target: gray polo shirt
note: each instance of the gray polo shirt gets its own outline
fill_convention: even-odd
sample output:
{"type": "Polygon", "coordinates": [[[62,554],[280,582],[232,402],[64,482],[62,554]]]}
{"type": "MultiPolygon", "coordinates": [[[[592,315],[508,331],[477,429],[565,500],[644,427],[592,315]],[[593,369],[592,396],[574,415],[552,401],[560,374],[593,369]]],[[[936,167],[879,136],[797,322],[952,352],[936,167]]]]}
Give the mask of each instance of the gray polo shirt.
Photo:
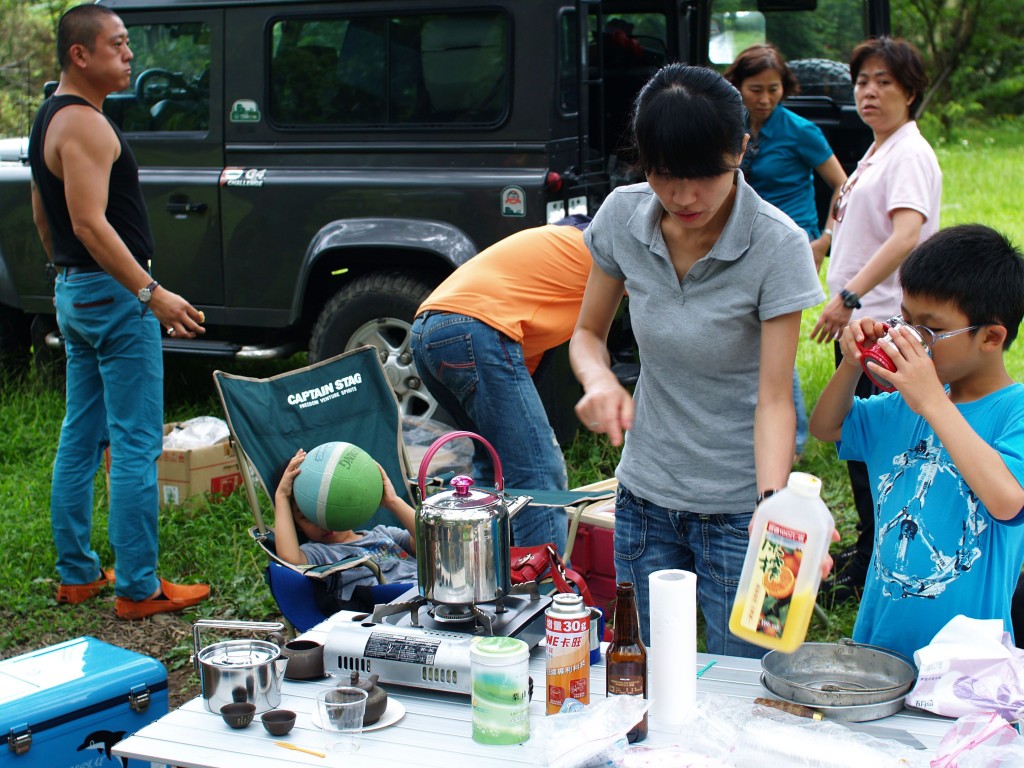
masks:
{"type": "Polygon", "coordinates": [[[668,508],[704,514],[734,514],[752,511],[756,490],[753,425],[758,389],[761,321],[814,306],[824,300],[807,237],[785,214],[759,198],[737,171],[737,193],[730,217],[716,245],[678,281],[659,225],[664,208],[646,183],[617,188],[603,203],[584,237],[596,264],[609,275],[625,281],[632,325],[640,353],[641,373],[635,392],[636,415],[615,475],[638,496],[668,508]]]}

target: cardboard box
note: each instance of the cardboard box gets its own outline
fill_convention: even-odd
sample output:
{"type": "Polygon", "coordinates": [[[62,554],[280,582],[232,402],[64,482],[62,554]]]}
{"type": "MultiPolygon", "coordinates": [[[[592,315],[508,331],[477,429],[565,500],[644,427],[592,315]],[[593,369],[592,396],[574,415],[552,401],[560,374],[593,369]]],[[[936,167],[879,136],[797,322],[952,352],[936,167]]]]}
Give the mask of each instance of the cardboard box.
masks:
{"type": "MultiPolygon", "coordinates": [[[[243,481],[237,458],[227,439],[215,445],[191,449],[164,449],[157,463],[158,486],[161,506],[186,504],[192,499],[207,493],[224,496],[231,494],[242,485],[243,481]]],[[[105,462],[109,490],[110,452],[108,447],[105,462]]],[[[177,423],[164,424],[163,432],[166,436],[176,427],[177,423]]]]}
{"type": "MultiPolygon", "coordinates": [[[[179,505],[207,492],[213,495],[229,495],[241,486],[243,482],[237,458],[227,439],[215,445],[192,449],[165,449],[158,461],[158,481],[161,505],[179,505]]],[[[163,429],[166,436],[178,425],[166,424],[163,429]]]]}

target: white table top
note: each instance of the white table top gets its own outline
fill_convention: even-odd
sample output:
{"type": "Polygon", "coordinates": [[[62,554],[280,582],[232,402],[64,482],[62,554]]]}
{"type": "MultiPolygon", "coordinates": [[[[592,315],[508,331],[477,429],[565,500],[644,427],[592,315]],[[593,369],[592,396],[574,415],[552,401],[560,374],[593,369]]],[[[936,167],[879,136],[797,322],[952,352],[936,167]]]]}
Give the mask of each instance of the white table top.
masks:
{"type": "MultiPolygon", "coordinates": [[[[533,746],[488,746],[478,744],[471,739],[471,708],[467,696],[389,685],[388,695],[402,702],[407,714],[395,725],[364,733],[360,749],[347,763],[355,767],[410,765],[441,768],[525,765],[544,765],[544,759],[533,746]]],[[[326,766],[322,758],[279,747],[256,719],[247,729],[231,730],[218,715],[205,710],[201,697],[197,697],[117,744],[113,754],[154,763],[192,768],[277,768],[281,766],[326,766]]],[[[750,701],[757,697],[772,696],[761,685],[759,660],[698,654],[698,669],[715,662],[698,680],[698,695],[719,694],[750,701]]],[[[281,708],[298,712],[296,727],[280,740],[322,752],[323,734],[310,718],[318,691],[335,684],[330,677],[318,682],[283,681],[281,708]]],[[[915,735],[931,752],[954,721],[921,712],[905,710],[870,725],[905,731],[915,735]]],[[[653,747],[677,744],[678,736],[658,728],[653,720],[645,745],[653,747]]],[[[304,634],[303,638],[325,642],[330,623],[349,619],[344,612],[304,634]]],[[[543,680],[545,664],[542,646],[531,654],[530,670],[534,681],[543,680]]],[[[534,697],[530,707],[531,719],[535,726],[546,716],[542,694],[534,697]]],[[[595,692],[604,690],[604,662],[591,668],[591,687],[595,692]]]]}

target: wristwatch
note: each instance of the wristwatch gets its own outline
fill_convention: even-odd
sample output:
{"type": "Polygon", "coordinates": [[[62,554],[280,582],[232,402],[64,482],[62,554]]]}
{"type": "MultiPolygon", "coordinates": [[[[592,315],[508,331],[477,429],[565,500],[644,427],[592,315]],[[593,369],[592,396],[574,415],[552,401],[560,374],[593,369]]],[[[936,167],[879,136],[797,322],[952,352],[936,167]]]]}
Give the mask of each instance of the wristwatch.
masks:
{"type": "Polygon", "coordinates": [[[862,307],[858,294],[854,292],[844,289],[840,291],[840,297],[842,298],[844,307],[851,309],[858,309],[862,307]]]}
{"type": "Polygon", "coordinates": [[[778,492],[778,489],[766,489],[758,494],[756,500],[755,506],[758,506],[765,500],[778,492]]]}
{"type": "Polygon", "coordinates": [[[153,292],[160,284],[155,280],[146,286],[138,291],[137,298],[143,304],[148,304],[152,297],[153,292]]]}

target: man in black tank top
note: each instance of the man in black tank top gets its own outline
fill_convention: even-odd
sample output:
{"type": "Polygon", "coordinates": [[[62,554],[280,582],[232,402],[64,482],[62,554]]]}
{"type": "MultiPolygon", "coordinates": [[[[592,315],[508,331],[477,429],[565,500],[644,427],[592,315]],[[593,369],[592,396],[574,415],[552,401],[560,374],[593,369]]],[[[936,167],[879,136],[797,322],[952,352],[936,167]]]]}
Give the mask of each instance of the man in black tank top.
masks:
{"type": "Polygon", "coordinates": [[[153,282],[148,270],[154,246],[134,158],[120,131],[101,111],[105,96],[130,86],[132,57],[126,28],[120,18],[104,6],[84,5],[69,10],[59,22],[57,48],[62,77],[56,91],[39,109],[30,138],[33,216],[45,250],[58,271],[54,302],[67,353],[67,404],[53,473],[51,516],[59,576],[58,603],[82,603],[115,581],[114,571],[104,571],[91,544],[93,479],[106,445],[111,449],[109,540],[116,557],[115,611],[120,618],[133,619],[196,605],[210,594],[208,585],[177,585],[157,576],[158,493],[155,463],[162,450],[163,394],[161,327],[176,338],[191,338],[204,332],[202,313],[180,296],[153,282]]]}

